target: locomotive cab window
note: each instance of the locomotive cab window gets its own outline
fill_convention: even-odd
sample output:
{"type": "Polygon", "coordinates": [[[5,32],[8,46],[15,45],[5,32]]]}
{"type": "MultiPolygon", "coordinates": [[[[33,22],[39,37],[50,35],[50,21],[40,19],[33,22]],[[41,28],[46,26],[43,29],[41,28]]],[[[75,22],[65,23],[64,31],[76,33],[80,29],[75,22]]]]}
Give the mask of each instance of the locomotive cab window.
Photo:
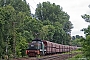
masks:
{"type": "Polygon", "coordinates": [[[28,49],[34,49],[32,50],[37,49],[41,49],[42,47],[42,42],[40,41],[33,41],[31,42],[33,43],[29,44],[28,49]]]}

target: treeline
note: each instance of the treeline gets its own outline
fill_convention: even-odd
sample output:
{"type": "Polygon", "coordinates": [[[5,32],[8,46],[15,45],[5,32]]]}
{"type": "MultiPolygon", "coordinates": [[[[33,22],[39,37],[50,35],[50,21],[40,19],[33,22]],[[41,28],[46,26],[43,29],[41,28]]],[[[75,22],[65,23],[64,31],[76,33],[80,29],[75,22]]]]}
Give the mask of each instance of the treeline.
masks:
{"type": "Polygon", "coordinates": [[[33,17],[32,16],[29,6],[29,4],[25,1],[27,0],[0,0],[0,43],[1,41],[0,46],[0,57],[5,56],[3,55],[13,56],[13,55],[18,57],[23,56],[21,57],[25,56],[25,51],[27,47],[28,42],[30,42],[35,38],[39,38],[43,40],[47,40],[58,43],[63,44],[69,44],[69,43],[71,39],[70,33],[72,28],[73,28],[72,24],[69,20],[70,16],[64,11],[63,11],[62,7],[59,6],[54,3],[53,4],[49,2],[45,2],[37,4],[37,7],[35,13],[33,17]]]}
{"type": "Polygon", "coordinates": [[[71,43],[72,46],[82,47],[82,43],[81,40],[83,37],[84,36],[75,35],[77,36],[72,36],[71,43]]]}

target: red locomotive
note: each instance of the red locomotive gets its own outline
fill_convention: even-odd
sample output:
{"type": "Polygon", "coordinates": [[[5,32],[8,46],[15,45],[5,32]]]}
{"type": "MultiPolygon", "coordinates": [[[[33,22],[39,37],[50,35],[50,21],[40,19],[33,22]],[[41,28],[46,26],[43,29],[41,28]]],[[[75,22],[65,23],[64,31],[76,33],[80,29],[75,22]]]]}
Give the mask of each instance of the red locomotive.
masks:
{"type": "Polygon", "coordinates": [[[33,40],[30,44],[29,42],[28,49],[26,50],[26,54],[29,56],[35,56],[39,55],[52,54],[56,53],[69,52],[71,50],[76,50],[78,48],[76,46],[72,46],[59,44],[48,41],[44,40],[37,39],[33,40]]]}

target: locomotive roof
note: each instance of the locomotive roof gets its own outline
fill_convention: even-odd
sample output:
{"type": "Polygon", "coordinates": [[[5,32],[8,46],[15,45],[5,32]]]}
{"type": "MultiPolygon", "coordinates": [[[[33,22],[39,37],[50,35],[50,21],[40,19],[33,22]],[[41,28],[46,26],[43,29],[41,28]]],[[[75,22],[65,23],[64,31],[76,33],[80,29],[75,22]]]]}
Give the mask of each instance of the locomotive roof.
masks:
{"type": "Polygon", "coordinates": [[[31,40],[34,41],[43,41],[40,39],[33,39],[35,40],[31,40]]]}

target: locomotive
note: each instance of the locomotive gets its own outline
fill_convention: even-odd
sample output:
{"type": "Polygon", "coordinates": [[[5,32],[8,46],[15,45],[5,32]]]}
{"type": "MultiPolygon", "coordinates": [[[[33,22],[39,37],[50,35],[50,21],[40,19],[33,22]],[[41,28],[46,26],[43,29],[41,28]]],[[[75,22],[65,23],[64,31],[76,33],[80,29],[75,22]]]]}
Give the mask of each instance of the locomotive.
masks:
{"type": "Polygon", "coordinates": [[[78,49],[77,48],[76,46],[72,46],[59,44],[48,41],[45,40],[35,39],[33,40],[32,41],[32,42],[28,44],[28,48],[26,49],[26,53],[29,57],[32,56],[42,55],[51,54],[59,53],[68,52],[74,50],[78,49]]]}

